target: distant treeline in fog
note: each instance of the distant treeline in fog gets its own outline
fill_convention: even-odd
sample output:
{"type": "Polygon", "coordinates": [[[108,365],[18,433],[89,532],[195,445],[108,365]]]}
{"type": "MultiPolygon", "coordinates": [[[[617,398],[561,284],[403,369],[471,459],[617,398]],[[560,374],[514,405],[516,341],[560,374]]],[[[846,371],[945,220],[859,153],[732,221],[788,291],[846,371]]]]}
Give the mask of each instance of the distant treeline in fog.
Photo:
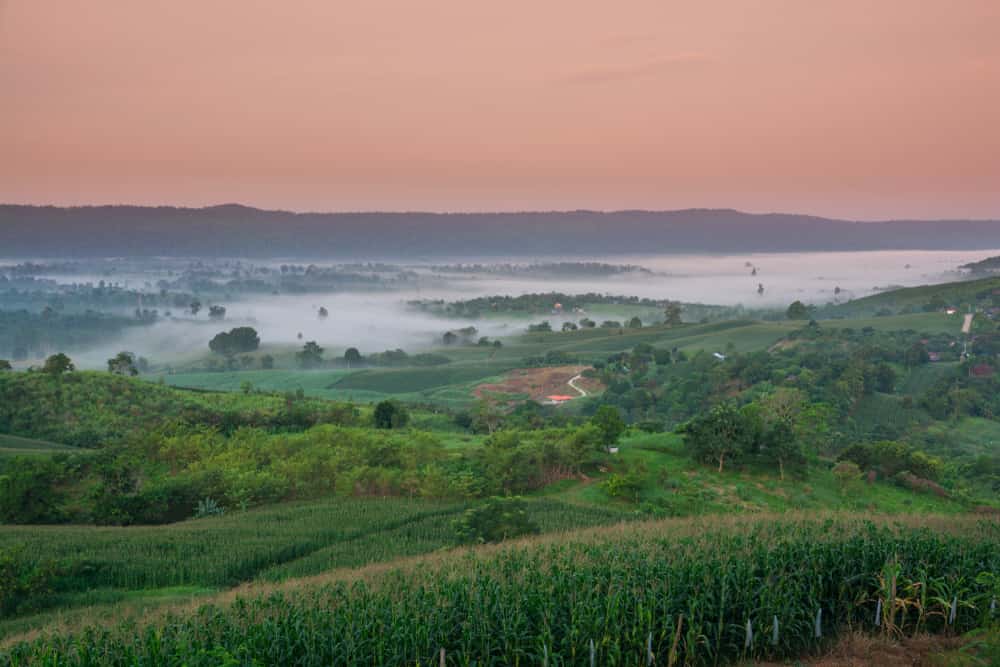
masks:
{"type": "Polygon", "coordinates": [[[977,220],[856,222],[790,214],[749,214],[731,210],[701,209],[661,212],[642,211],[596,212],[590,211],[503,213],[295,213],[226,205],[198,209],[165,207],[108,206],[71,208],[0,205],[0,253],[4,256],[188,256],[425,258],[455,256],[558,256],[696,252],[760,252],[891,249],[972,249],[1000,247],[1000,220],[977,220]]]}

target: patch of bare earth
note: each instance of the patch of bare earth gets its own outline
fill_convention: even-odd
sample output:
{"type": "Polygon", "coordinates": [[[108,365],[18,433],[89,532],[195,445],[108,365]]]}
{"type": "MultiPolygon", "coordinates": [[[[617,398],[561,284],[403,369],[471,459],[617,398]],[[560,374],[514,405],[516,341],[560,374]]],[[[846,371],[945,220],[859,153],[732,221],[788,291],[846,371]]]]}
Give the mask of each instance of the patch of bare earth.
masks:
{"type": "Polygon", "coordinates": [[[751,663],[764,667],[793,664],[814,667],[929,667],[941,665],[939,658],[941,653],[961,647],[966,641],[961,637],[950,637],[923,635],[911,638],[893,639],[856,633],[847,633],[840,639],[823,655],[812,657],[805,657],[792,662],[767,662],[751,663]]]}
{"type": "MultiPolygon", "coordinates": [[[[477,385],[473,392],[478,399],[491,395],[515,394],[528,396],[531,400],[544,401],[546,397],[554,395],[580,397],[580,394],[569,385],[569,381],[591,367],[579,365],[516,369],[506,374],[500,382],[477,385]]],[[[573,383],[588,393],[598,393],[604,389],[603,384],[597,379],[581,377],[573,383]]]]}

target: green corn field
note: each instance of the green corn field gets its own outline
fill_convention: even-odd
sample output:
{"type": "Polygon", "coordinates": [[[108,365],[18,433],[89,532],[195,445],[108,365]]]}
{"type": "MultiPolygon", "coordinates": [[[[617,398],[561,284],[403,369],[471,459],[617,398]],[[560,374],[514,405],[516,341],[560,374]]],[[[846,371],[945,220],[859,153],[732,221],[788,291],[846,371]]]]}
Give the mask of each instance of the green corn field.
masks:
{"type": "Polygon", "coordinates": [[[1000,594],[1000,527],[995,520],[963,519],[883,524],[848,515],[819,519],[749,519],[686,524],[632,524],[481,549],[451,551],[404,564],[265,591],[132,624],[42,636],[7,647],[0,657],[2,665],[437,665],[459,665],[707,665],[759,658],[780,659],[815,652],[846,628],[901,637],[924,633],[958,634],[996,622],[994,601],[1000,594]]]}

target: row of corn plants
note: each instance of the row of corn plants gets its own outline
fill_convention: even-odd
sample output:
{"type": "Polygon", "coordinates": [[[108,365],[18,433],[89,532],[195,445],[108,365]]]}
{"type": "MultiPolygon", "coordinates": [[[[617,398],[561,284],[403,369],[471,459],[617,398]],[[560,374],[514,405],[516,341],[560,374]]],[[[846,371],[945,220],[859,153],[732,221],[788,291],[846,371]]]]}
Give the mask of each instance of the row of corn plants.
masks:
{"type": "Polygon", "coordinates": [[[445,555],[388,574],[239,599],[226,606],[204,606],[196,614],[171,616],[146,626],[124,625],[42,637],[10,647],[0,660],[3,665],[593,665],[711,665],[749,659],[779,659],[813,652],[845,628],[900,634],[923,632],[957,634],[994,622],[1000,577],[1000,528],[996,522],[981,522],[953,535],[918,527],[882,526],[853,518],[821,521],[764,521],[742,529],[713,529],[676,537],[637,527],[584,538],[515,545],[498,550],[445,555]]]}
{"type": "MultiPolygon", "coordinates": [[[[38,596],[20,601],[17,616],[65,604],[68,599],[89,591],[138,591],[176,586],[228,587],[257,579],[276,581],[315,574],[334,568],[354,567],[432,552],[456,544],[452,522],[466,506],[418,499],[386,498],[346,498],[297,503],[162,526],[111,527],[67,526],[0,526],[0,555],[16,553],[27,569],[44,569],[55,573],[51,586],[38,590],[38,596]]],[[[577,507],[549,499],[535,499],[526,504],[533,520],[546,532],[612,523],[622,520],[622,513],[599,508],[577,507]]]]}

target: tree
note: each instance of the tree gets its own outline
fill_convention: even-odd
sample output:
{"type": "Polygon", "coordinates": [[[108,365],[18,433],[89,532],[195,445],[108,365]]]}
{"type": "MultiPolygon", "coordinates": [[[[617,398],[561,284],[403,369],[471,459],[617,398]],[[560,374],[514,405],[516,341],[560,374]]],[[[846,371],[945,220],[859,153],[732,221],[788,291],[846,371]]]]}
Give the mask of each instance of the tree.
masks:
{"type": "Polygon", "coordinates": [[[260,358],[260,362],[261,368],[266,370],[270,370],[274,368],[274,357],[269,354],[265,354],[260,358]]]}
{"type": "Polygon", "coordinates": [[[225,319],[226,313],[226,307],[218,305],[214,305],[209,307],[209,318],[213,320],[219,321],[225,319]]]}
{"type": "Polygon", "coordinates": [[[485,432],[492,435],[500,426],[502,420],[502,416],[495,402],[485,398],[481,398],[477,403],[472,415],[471,427],[474,432],[479,433],[485,432]]]}
{"type": "Polygon", "coordinates": [[[665,316],[665,325],[669,327],[677,326],[683,323],[681,318],[682,310],[681,305],[676,302],[670,302],[665,308],[664,314],[665,316]]]}
{"type": "Polygon", "coordinates": [[[406,408],[396,401],[390,400],[385,400],[378,403],[375,408],[373,414],[373,419],[375,427],[381,429],[392,429],[405,427],[409,420],[409,414],[406,408]]]}
{"type": "Polygon", "coordinates": [[[578,327],[575,323],[567,321],[562,324],[562,332],[574,331],[578,329],[578,327]]]}
{"type": "Polygon", "coordinates": [[[327,318],[329,314],[328,310],[324,307],[320,307],[318,310],[318,317],[321,319],[325,319],[327,318]]]}
{"type": "Polygon", "coordinates": [[[737,460],[750,449],[755,435],[744,414],[729,403],[722,403],[707,413],[697,416],[681,428],[684,438],[685,446],[694,459],[703,462],[718,462],[718,472],[723,472],[726,460],[737,460]]]}
{"type": "Polygon", "coordinates": [[[610,448],[616,443],[626,427],[625,423],[616,407],[609,405],[601,405],[589,421],[601,431],[601,437],[602,445],[606,448],[610,448]]]}
{"type": "Polygon", "coordinates": [[[344,354],[344,359],[350,369],[354,365],[360,364],[364,359],[364,358],[356,347],[349,347],[344,354]]]}
{"type": "Polygon", "coordinates": [[[442,337],[442,341],[444,345],[452,345],[458,340],[458,336],[452,331],[446,331],[442,337]]]}
{"type": "Polygon", "coordinates": [[[58,353],[49,357],[45,360],[42,371],[49,374],[58,376],[68,372],[73,372],[75,367],[71,359],[63,353],[58,353]]]}
{"type": "Polygon", "coordinates": [[[638,316],[634,316],[627,322],[627,327],[633,329],[637,329],[642,328],[643,325],[641,320],[638,316]]]}
{"type": "Polygon", "coordinates": [[[12,365],[10,361],[5,359],[0,359],[0,371],[10,371],[13,369],[12,365]]]}
{"type": "Polygon", "coordinates": [[[596,327],[596,322],[588,318],[584,318],[579,321],[579,326],[582,328],[592,328],[596,327]]]}
{"type": "Polygon", "coordinates": [[[195,300],[190,303],[189,308],[190,311],[193,316],[197,316],[203,306],[199,300],[195,300]]]}
{"type": "Polygon", "coordinates": [[[134,353],[123,351],[107,361],[108,371],[113,374],[128,376],[135,376],[139,374],[136,364],[136,359],[134,353]]]}
{"type": "Polygon", "coordinates": [[[226,356],[230,356],[252,352],[258,349],[260,344],[260,339],[256,330],[251,327],[236,327],[227,332],[219,332],[209,343],[209,347],[212,352],[226,356]]]}
{"type": "Polygon", "coordinates": [[[463,543],[482,543],[497,542],[539,532],[539,528],[528,515],[525,503],[518,497],[501,498],[496,496],[479,507],[466,510],[461,517],[453,521],[453,528],[459,541],[463,543]]]}
{"type": "Polygon", "coordinates": [[[325,350],[314,341],[310,341],[305,343],[302,350],[296,354],[296,358],[300,366],[305,369],[315,368],[319,366],[323,363],[322,355],[325,350]]]}
{"type": "Polygon", "coordinates": [[[808,307],[800,301],[797,300],[790,304],[786,312],[787,319],[794,320],[804,320],[809,319],[810,311],[808,307]]]}

